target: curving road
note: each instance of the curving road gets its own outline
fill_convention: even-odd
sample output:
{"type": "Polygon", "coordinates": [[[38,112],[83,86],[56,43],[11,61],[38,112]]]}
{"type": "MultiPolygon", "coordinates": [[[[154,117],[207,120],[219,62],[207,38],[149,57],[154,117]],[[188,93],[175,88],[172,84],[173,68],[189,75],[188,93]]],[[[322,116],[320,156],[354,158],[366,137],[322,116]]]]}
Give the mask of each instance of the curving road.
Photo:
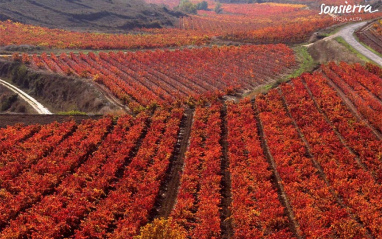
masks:
{"type": "Polygon", "coordinates": [[[355,49],[363,55],[376,63],[380,66],[382,66],[382,58],[368,49],[359,42],[357,40],[354,36],[354,32],[368,23],[366,22],[360,22],[358,23],[349,25],[340,30],[336,35],[339,36],[343,37],[344,40],[355,49]]]}
{"type": "Polygon", "coordinates": [[[371,51],[364,46],[359,42],[357,40],[354,35],[354,32],[369,23],[365,21],[363,22],[359,22],[345,26],[338,32],[334,34],[323,39],[325,41],[333,39],[337,37],[342,37],[346,42],[363,55],[373,61],[380,66],[382,66],[382,58],[371,51]]]}
{"type": "Polygon", "coordinates": [[[19,95],[19,97],[20,97],[33,107],[34,111],[35,109],[38,114],[52,114],[51,112],[36,100],[23,91],[19,89],[11,84],[5,81],[0,79],[0,84],[6,87],[19,95]]]}

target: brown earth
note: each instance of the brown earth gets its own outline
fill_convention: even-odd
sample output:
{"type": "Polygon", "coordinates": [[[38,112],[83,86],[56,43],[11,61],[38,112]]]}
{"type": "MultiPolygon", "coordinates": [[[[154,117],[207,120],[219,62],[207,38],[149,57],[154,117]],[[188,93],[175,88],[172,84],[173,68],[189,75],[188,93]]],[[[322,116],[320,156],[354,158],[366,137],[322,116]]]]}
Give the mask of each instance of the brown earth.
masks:
{"type": "Polygon", "coordinates": [[[170,216],[171,212],[175,205],[179,187],[180,183],[181,175],[184,165],[185,155],[186,154],[190,136],[194,111],[188,108],[182,120],[181,126],[178,137],[178,141],[173,154],[170,161],[170,165],[168,170],[164,181],[161,186],[158,194],[156,200],[155,205],[150,214],[150,220],[157,218],[165,217],[166,218],[170,216]]]}
{"type": "Polygon", "coordinates": [[[86,31],[119,32],[129,30],[140,27],[151,28],[159,28],[163,26],[172,26],[176,20],[176,17],[183,14],[171,11],[163,7],[147,4],[140,0],[37,0],[0,0],[0,20],[10,20],[28,24],[36,25],[53,28],[60,28],[73,30],[86,31]]]}
{"type": "Polygon", "coordinates": [[[322,40],[318,41],[312,45],[308,48],[308,51],[314,60],[320,64],[324,64],[331,61],[335,61],[337,62],[344,61],[350,63],[360,63],[364,64],[365,62],[357,57],[354,53],[350,52],[347,48],[339,43],[333,39],[331,40],[326,40],[328,41],[322,40]]]}
{"type": "Polygon", "coordinates": [[[87,80],[71,77],[67,77],[44,72],[37,72],[27,68],[25,65],[15,62],[0,60],[0,76],[3,80],[7,80],[30,95],[54,113],[60,112],[77,111],[94,114],[102,114],[113,113],[119,111],[126,111],[119,105],[110,99],[108,93],[87,80]]]}
{"type": "Polygon", "coordinates": [[[9,114],[16,113],[27,113],[31,114],[36,113],[33,109],[29,104],[19,97],[18,96],[18,95],[2,85],[0,85],[0,113],[11,113],[9,114]]]}

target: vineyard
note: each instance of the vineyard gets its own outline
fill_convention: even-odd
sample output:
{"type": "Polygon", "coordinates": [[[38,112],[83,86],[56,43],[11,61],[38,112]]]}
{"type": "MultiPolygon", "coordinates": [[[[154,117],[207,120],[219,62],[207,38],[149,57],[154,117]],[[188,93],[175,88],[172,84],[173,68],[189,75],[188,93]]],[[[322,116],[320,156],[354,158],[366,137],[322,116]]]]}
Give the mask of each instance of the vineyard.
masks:
{"type": "Polygon", "coordinates": [[[121,100],[133,110],[157,104],[168,105],[177,101],[200,100],[206,97],[213,97],[238,90],[252,89],[257,86],[268,82],[287,70],[293,68],[297,65],[293,50],[285,45],[260,45],[256,46],[244,46],[238,47],[230,46],[169,51],[170,50],[141,51],[133,53],[113,52],[95,54],[91,52],[87,54],[62,53],[59,57],[52,53],[48,56],[45,52],[41,56],[24,54],[16,57],[36,70],[43,69],[56,73],[92,79],[96,82],[106,86],[115,96],[121,100]]]}
{"type": "MultiPolygon", "coordinates": [[[[310,9],[303,5],[280,4],[272,3],[265,3],[261,4],[223,4],[222,9],[223,13],[218,14],[213,11],[198,10],[198,15],[192,15],[182,18],[179,25],[180,29],[193,30],[199,31],[205,34],[213,33],[221,39],[240,42],[246,42],[259,44],[268,43],[283,43],[290,44],[308,41],[310,36],[315,32],[319,30],[333,25],[338,24],[330,15],[320,15],[318,10],[310,9]]],[[[355,13],[348,16],[349,18],[358,17],[364,20],[374,18],[381,15],[380,13],[367,14],[355,13]]]]}
{"type": "Polygon", "coordinates": [[[370,24],[356,32],[356,34],[360,41],[361,41],[372,48],[373,49],[382,54],[382,42],[381,44],[382,36],[382,20],[379,20],[375,22],[371,24],[370,24]]]}
{"type": "Polygon", "coordinates": [[[202,45],[209,44],[213,37],[219,36],[226,40],[262,43],[300,43],[317,30],[335,24],[331,17],[322,17],[317,11],[307,10],[304,5],[291,5],[266,3],[268,4],[229,4],[223,5],[224,14],[217,14],[213,12],[200,10],[198,14],[181,17],[174,28],[152,29],[137,29],[137,33],[123,34],[108,34],[77,32],[26,25],[9,21],[0,22],[0,46],[19,45],[27,44],[44,48],[75,49],[139,49],[186,46],[191,45],[202,45]]]}
{"type": "Polygon", "coordinates": [[[208,36],[204,36],[198,33],[190,31],[180,31],[176,29],[156,29],[143,31],[139,34],[117,34],[95,33],[76,32],[57,29],[51,29],[37,26],[29,25],[7,21],[0,22],[0,35],[2,36],[0,40],[0,46],[18,45],[22,45],[26,44],[43,48],[78,49],[143,49],[150,48],[171,47],[189,45],[202,45],[208,43],[210,39],[208,36]]]}
{"type": "MultiPolygon", "coordinates": [[[[172,106],[143,111],[136,116],[104,117],[97,120],[85,120],[80,123],[72,121],[42,125],[15,125],[0,129],[0,211],[0,238],[132,238],[148,227],[155,218],[172,217],[171,224],[189,238],[336,238],[377,238],[381,236],[382,168],[382,126],[380,118],[382,111],[382,70],[374,65],[368,66],[328,63],[312,74],[307,73],[264,94],[257,96],[254,100],[244,99],[237,103],[214,100],[210,103],[200,102],[192,108],[172,106]]],[[[72,64],[79,59],[107,59],[104,64],[118,61],[116,57],[134,58],[133,54],[106,54],[102,56],[74,56],[70,61],[60,58],[61,63],[72,64]]],[[[59,65],[51,59],[51,63],[41,60],[45,64],[59,65]]],[[[140,59],[147,59],[143,52],[140,59]]]]}
{"type": "Polygon", "coordinates": [[[227,4],[222,6],[223,14],[217,14],[212,11],[198,11],[198,15],[192,15],[182,18],[179,25],[180,29],[199,31],[206,34],[213,33],[225,40],[230,40],[257,43],[297,43],[307,40],[314,31],[335,24],[330,16],[323,17],[315,11],[309,10],[303,5],[289,5],[268,3],[270,4],[227,4]]]}
{"type": "MultiPolygon", "coordinates": [[[[199,10],[197,15],[186,15],[179,18],[172,28],[168,27],[156,29],[137,28],[125,34],[114,34],[83,32],[78,32],[34,26],[10,21],[0,21],[0,46],[11,46],[28,45],[35,46],[39,49],[82,49],[97,50],[102,49],[106,50],[167,48],[172,47],[209,45],[218,39],[228,41],[243,42],[260,44],[271,43],[279,43],[292,44],[304,42],[317,30],[337,24],[329,15],[319,15],[319,10],[312,10],[303,5],[267,3],[261,4],[222,4],[223,13],[219,14],[209,10],[199,10]]],[[[380,16],[380,12],[371,14],[354,14],[350,17],[360,17],[364,20],[380,16]]]]}

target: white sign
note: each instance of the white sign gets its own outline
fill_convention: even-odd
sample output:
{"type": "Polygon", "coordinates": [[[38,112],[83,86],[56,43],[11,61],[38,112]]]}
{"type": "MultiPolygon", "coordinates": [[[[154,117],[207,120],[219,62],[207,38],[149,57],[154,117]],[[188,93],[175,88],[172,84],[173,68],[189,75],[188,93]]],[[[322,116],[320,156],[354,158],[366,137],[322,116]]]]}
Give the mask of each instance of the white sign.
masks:
{"type": "Polygon", "coordinates": [[[371,5],[351,5],[346,1],[345,0],[346,5],[335,6],[331,6],[324,4],[321,5],[321,12],[318,14],[336,14],[353,13],[357,13],[355,12],[362,13],[360,12],[371,13],[377,12],[379,11],[378,9],[373,11],[371,5]]]}

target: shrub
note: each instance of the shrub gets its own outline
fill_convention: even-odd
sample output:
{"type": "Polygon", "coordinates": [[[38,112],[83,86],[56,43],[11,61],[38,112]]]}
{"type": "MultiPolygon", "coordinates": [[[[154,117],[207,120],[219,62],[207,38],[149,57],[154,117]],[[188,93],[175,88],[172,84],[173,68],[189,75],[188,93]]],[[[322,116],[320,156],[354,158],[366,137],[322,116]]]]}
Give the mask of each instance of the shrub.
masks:
{"type": "Polygon", "coordinates": [[[197,9],[196,5],[192,3],[188,0],[182,0],[179,5],[179,10],[186,12],[186,13],[195,14],[197,13],[197,9]]]}
{"type": "Polygon", "coordinates": [[[198,3],[197,4],[196,6],[197,10],[208,10],[208,3],[206,1],[203,1],[198,3]]]}
{"type": "Polygon", "coordinates": [[[218,14],[222,12],[222,9],[221,4],[219,1],[215,6],[214,11],[218,14]]]}
{"type": "Polygon", "coordinates": [[[134,237],[134,239],[170,239],[168,238],[175,239],[184,239],[186,238],[186,234],[185,229],[180,226],[173,221],[172,218],[167,219],[161,218],[159,219],[155,219],[152,224],[148,224],[141,229],[141,232],[139,236],[134,237]]]}

